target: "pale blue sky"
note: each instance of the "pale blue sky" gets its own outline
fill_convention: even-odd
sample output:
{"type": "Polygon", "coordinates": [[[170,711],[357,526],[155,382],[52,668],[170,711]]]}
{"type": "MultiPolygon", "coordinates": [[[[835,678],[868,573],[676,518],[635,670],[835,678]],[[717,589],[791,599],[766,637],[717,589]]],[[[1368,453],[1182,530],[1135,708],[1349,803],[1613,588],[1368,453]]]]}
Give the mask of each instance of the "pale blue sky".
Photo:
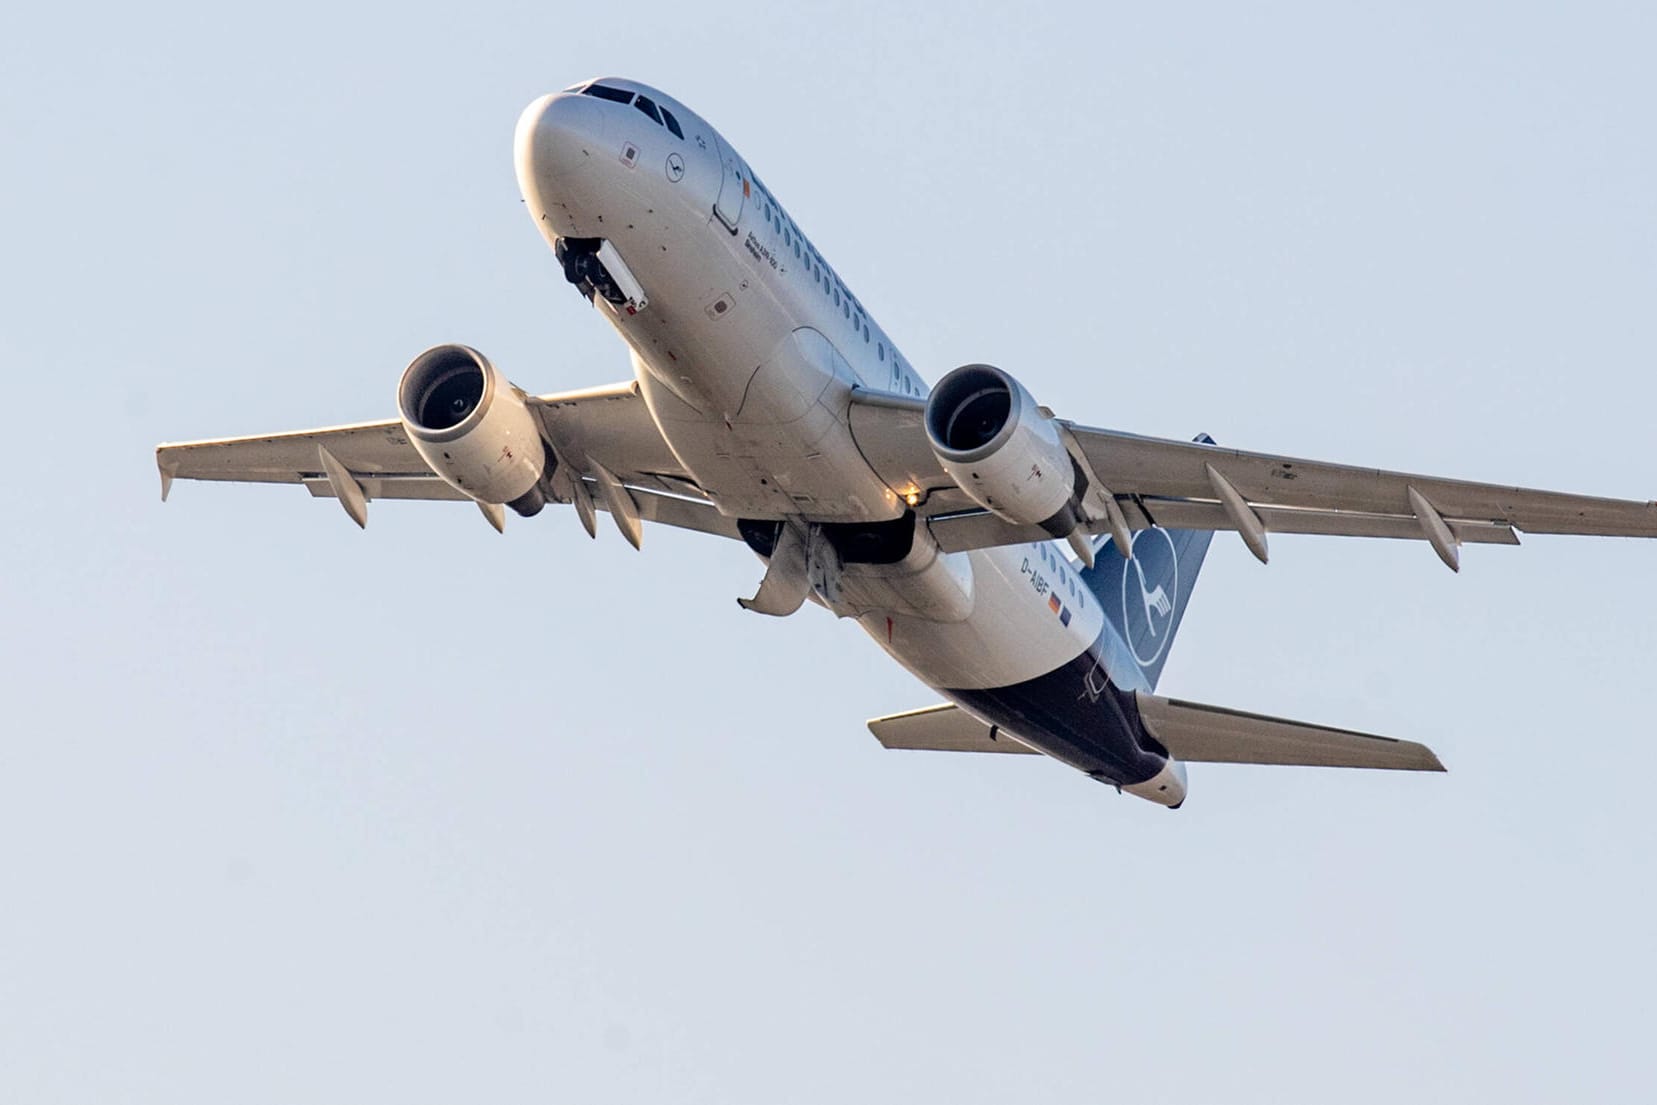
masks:
{"type": "Polygon", "coordinates": [[[1657,544],[1549,538],[1469,551],[1456,578],[1422,545],[1279,538],[1264,569],[1232,538],[1217,541],[1162,684],[1173,695],[1425,740],[1451,767],[1447,777],[1200,767],[1179,813],[1118,796],[1053,763],[882,753],[863,719],[935,700],[852,629],[812,610],[780,623],[738,610],[760,567],[740,546],[651,528],[641,555],[553,510],[498,537],[467,507],[377,504],[366,534],[298,489],[180,486],[163,509],[150,452],[155,442],[389,416],[401,366],[429,343],[468,341],[537,392],[624,378],[623,347],[560,275],[517,200],[509,145],[517,111],[537,94],[604,72],[651,81],[698,108],[736,144],[925,376],[973,359],[1002,364],[1062,414],[1098,425],[1452,475],[1640,498],[1657,492],[1649,429],[1657,358],[1657,20],[1646,5],[1264,5],[725,6],[287,5],[36,5],[0,25],[0,354],[9,366],[11,504],[0,545],[0,1100],[26,1102],[1163,1102],[1627,1099],[1652,1082],[1652,682],[1657,544]]]}

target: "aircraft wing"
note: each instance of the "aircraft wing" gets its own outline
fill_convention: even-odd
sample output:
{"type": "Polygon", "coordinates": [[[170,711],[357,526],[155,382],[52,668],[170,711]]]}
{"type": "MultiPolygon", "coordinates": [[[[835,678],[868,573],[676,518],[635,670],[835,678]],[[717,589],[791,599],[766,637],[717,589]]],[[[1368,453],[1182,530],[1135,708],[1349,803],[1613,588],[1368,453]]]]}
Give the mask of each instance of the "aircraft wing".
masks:
{"type": "MultiPolygon", "coordinates": [[[[1450,526],[1506,527],[1532,533],[1657,537],[1657,503],[1593,497],[1394,472],[1073,426],[1075,438],[1102,481],[1115,495],[1133,495],[1143,501],[1141,512],[1172,528],[1228,528],[1207,523],[1221,520],[1226,511],[1207,468],[1212,467],[1252,507],[1288,523],[1292,512],[1399,519],[1417,526],[1416,509],[1409,492],[1413,488],[1450,526]],[[1179,524],[1161,520],[1164,513],[1179,524]]],[[[1351,532],[1346,528],[1314,524],[1285,532],[1351,532]]]]}
{"type": "MultiPolygon", "coordinates": [[[[1268,531],[1428,540],[1453,567],[1455,545],[1465,543],[1518,544],[1517,530],[1530,533],[1657,537],[1657,503],[1585,496],[1434,477],[1226,448],[1209,443],[1168,440],[1059,422],[1073,456],[1089,478],[1091,492],[1111,495],[1130,528],[1257,530],[1261,556],[1268,531]]],[[[1012,525],[967,503],[932,454],[922,422],[924,401],[883,394],[855,397],[851,422],[866,456],[892,487],[918,489],[935,536],[944,549],[956,550],[1047,539],[1038,527],[1012,525]]],[[[1109,532],[1103,509],[1088,524],[1094,533],[1109,532]]]]}
{"type": "MultiPolygon", "coordinates": [[[[365,499],[412,499],[467,502],[471,500],[432,473],[409,441],[400,420],[392,419],[318,429],[160,445],[155,452],[165,500],[175,479],[302,484],[316,497],[337,497],[320,453],[324,449],[360,487],[365,499]]],[[[642,519],[740,539],[734,524],[708,503],[666,445],[632,382],[597,388],[528,398],[528,404],[562,457],[579,468],[592,505],[606,510],[606,498],[596,484],[594,464],[616,475],[629,492],[642,519]]]]}

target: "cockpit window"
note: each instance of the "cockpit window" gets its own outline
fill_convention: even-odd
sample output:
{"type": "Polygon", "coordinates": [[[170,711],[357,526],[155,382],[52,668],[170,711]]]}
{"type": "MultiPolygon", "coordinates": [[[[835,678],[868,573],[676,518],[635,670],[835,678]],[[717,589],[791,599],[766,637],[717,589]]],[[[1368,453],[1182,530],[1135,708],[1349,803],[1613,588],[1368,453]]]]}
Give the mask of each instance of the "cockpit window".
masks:
{"type": "Polygon", "coordinates": [[[580,94],[592,96],[608,101],[623,104],[631,104],[653,121],[664,126],[679,139],[684,140],[684,134],[678,120],[667,109],[659,107],[650,97],[598,83],[592,83],[580,88],[580,94]]]}
{"type": "Polygon", "coordinates": [[[662,120],[654,101],[640,93],[632,105],[660,125],[662,120]]]}
{"type": "Polygon", "coordinates": [[[595,83],[582,90],[582,94],[587,95],[622,104],[632,103],[635,93],[595,83]]]}

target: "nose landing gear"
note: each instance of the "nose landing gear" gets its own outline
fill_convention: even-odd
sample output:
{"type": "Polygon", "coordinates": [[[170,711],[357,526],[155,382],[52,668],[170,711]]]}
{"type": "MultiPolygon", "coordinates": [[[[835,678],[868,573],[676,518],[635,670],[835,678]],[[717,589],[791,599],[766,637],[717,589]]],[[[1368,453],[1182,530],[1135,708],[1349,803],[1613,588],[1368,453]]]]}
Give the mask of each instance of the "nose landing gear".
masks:
{"type": "Polygon", "coordinates": [[[618,308],[628,306],[629,297],[616,279],[606,268],[598,253],[604,245],[604,238],[559,238],[555,246],[555,253],[562,266],[566,280],[573,285],[591,302],[596,294],[618,308]]]}

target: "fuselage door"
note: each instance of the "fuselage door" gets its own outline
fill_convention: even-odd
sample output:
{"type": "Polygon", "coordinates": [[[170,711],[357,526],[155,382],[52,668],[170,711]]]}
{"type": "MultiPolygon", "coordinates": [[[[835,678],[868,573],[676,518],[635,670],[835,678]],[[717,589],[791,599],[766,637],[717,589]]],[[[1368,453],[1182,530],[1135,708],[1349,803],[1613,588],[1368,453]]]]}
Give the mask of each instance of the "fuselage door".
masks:
{"type": "Polygon", "coordinates": [[[717,140],[723,175],[720,191],[714,205],[714,213],[734,236],[737,232],[738,224],[748,189],[746,171],[722,140],[717,140]]]}

